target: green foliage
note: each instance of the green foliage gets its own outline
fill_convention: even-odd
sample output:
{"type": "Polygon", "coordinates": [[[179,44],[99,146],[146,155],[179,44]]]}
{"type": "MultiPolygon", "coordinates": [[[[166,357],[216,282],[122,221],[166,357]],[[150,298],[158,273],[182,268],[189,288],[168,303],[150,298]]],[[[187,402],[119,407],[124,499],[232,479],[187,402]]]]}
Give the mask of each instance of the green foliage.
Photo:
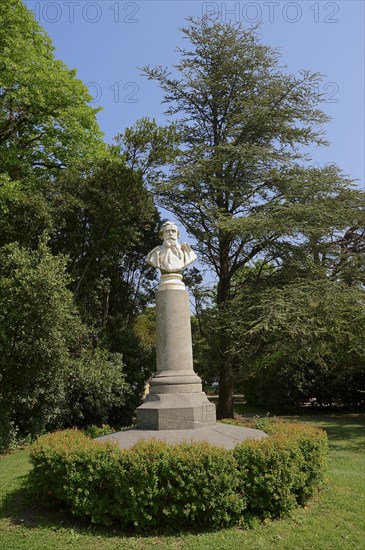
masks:
{"type": "Polygon", "coordinates": [[[120,407],[124,405],[129,392],[129,387],[125,380],[121,354],[112,354],[106,350],[98,348],[94,349],[85,348],[80,351],[79,356],[73,359],[65,375],[65,397],[64,426],[72,426],[85,427],[89,425],[105,423],[115,416],[120,407]]]}
{"type": "Polygon", "coordinates": [[[110,342],[110,346],[113,352],[118,352],[122,350],[123,355],[125,379],[131,390],[125,403],[116,410],[114,415],[108,421],[113,424],[127,426],[132,425],[136,409],[142,402],[145,387],[145,383],[150,377],[155,368],[155,355],[153,350],[147,350],[141,342],[135,332],[133,324],[134,320],[132,316],[127,317],[126,315],[119,314],[109,318],[109,327],[108,338],[110,342]]]}
{"type": "Polygon", "coordinates": [[[203,443],[171,445],[155,440],[139,443],[129,450],[120,450],[112,444],[92,441],[80,432],[73,430],[43,436],[32,446],[31,457],[33,468],[30,474],[30,484],[44,497],[50,498],[67,505],[75,515],[89,518],[94,522],[111,523],[114,519],[123,527],[141,530],[167,526],[178,529],[193,523],[201,527],[220,527],[240,523],[252,515],[276,517],[287,514],[298,504],[304,504],[323,481],[327,444],[325,432],[300,424],[275,424],[270,425],[270,436],[260,441],[249,440],[236,446],[233,452],[203,443]]]}
{"type": "Polygon", "coordinates": [[[24,435],[20,430],[18,425],[16,425],[15,421],[11,419],[11,415],[4,413],[0,418],[0,453],[4,453],[10,451],[23,447],[25,445],[30,444],[34,440],[34,436],[30,434],[24,435]]]}
{"type": "Polygon", "coordinates": [[[160,441],[142,442],[129,451],[122,451],[113,445],[91,441],[78,431],[67,431],[41,437],[32,447],[31,458],[34,467],[30,476],[32,483],[43,496],[49,496],[69,505],[74,514],[88,517],[94,522],[110,523],[114,518],[125,528],[145,529],[152,527],[172,526],[177,529],[195,523],[200,526],[221,527],[237,522],[244,508],[244,501],[238,492],[238,481],[235,460],[230,452],[203,444],[170,446],[160,441]]]}
{"type": "MultiPolygon", "coordinates": [[[[69,347],[75,345],[82,331],[82,327],[73,303],[72,295],[67,288],[68,278],[65,272],[65,257],[53,257],[43,239],[36,251],[29,251],[20,247],[15,242],[0,249],[0,408],[3,424],[19,428],[22,433],[38,433],[46,426],[55,426],[62,415],[64,400],[63,375],[69,360],[69,347]]],[[[2,431],[5,438],[7,430],[4,425],[2,431]]]]}
{"type": "Polygon", "coordinates": [[[135,322],[134,331],[142,347],[147,351],[151,351],[155,349],[156,345],[156,311],[155,307],[146,307],[142,313],[138,315],[135,322]]]}
{"type": "Polygon", "coordinates": [[[111,434],[115,431],[112,427],[107,424],[103,424],[100,426],[92,425],[87,427],[84,432],[86,436],[87,436],[92,439],[105,435],[111,434]]]}
{"type": "Polygon", "coordinates": [[[123,134],[118,134],[115,138],[117,144],[116,148],[126,161],[127,165],[135,172],[145,177],[149,184],[163,176],[160,167],[172,161],[178,153],[177,144],[179,143],[180,137],[178,130],[174,122],[166,127],[159,127],[154,119],[144,117],[138,120],[134,126],[126,129],[123,134]]]}
{"type": "Polygon", "coordinates": [[[304,415],[301,421],[323,427],[329,435],[329,467],[325,486],[318,497],[313,498],[307,506],[298,508],[288,517],[277,520],[260,521],[254,517],[248,523],[250,528],[233,527],[226,529],[214,531],[208,527],[195,529],[193,524],[184,531],[174,533],[166,529],[167,533],[152,532],[145,535],[127,533],[115,523],[111,528],[89,524],[68,514],[64,507],[47,502],[47,506],[39,506],[34,497],[29,498],[23,481],[31,468],[28,449],[0,456],[0,539],[2,548],[36,550],[43,548],[62,550],[68,546],[78,550],[116,550],[141,550],[141,546],[149,547],[156,546],[162,550],[170,550],[184,547],[184,550],[229,549],[244,549],[273,548],[277,550],[300,549],[337,549],[340,543],[344,548],[362,548],[364,539],[363,502],[364,487],[363,483],[364,473],[365,414],[356,414],[304,415]]]}
{"type": "MultiPolygon", "coordinates": [[[[149,526],[171,526],[182,527],[194,523],[200,526],[220,527],[229,525],[237,521],[245,503],[237,493],[237,481],[235,463],[232,456],[221,449],[211,448],[206,444],[186,444],[170,447],[163,442],[140,442],[128,456],[126,465],[130,490],[133,500],[129,502],[130,523],[141,528],[149,526]]],[[[124,514],[123,507],[119,513],[124,514]]]]}
{"type": "Polygon", "coordinates": [[[23,182],[18,195],[11,197],[11,205],[0,219],[0,242],[17,241],[31,248],[37,248],[39,234],[45,229],[50,234],[49,245],[56,258],[61,254],[69,258],[66,268],[65,286],[74,290],[69,299],[77,309],[84,324],[83,330],[89,333],[77,347],[71,366],[64,371],[65,398],[70,405],[63,408],[64,426],[84,426],[90,423],[108,421],[129,425],[136,408],[140,403],[145,381],[150,375],[154,365],[152,354],[144,350],[133,330],[134,319],[149,299],[151,286],[155,276],[144,262],[145,255],[154,245],[153,236],[158,217],[150,196],[144,188],[142,179],[126,167],[123,160],[111,154],[101,160],[79,163],[77,168],[69,168],[51,182],[39,184],[35,190],[23,182]],[[108,359],[99,352],[91,351],[90,347],[101,346],[113,353],[123,353],[126,381],[122,380],[121,369],[117,358],[108,359]],[[128,394],[125,390],[128,384],[133,385],[133,391],[128,394]],[[86,369],[87,355],[91,364],[86,369]],[[101,390],[105,379],[105,393],[101,390]],[[78,374],[76,382],[74,373],[78,374]]]}
{"type": "Polygon", "coordinates": [[[258,416],[260,415],[255,415],[253,419],[254,419],[254,425],[255,429],[259,429],[267,433],[270,433],[270,429],[272,424],[276,421],[276,418],[270,415],[270,413],[268,413],[263,417],[258,416]]]}
{"type": "Polygon", "coordinates": [[[0,43],[2,64],[0,74],[0,171],[8,174],[13,179],[19,179],[31,174],[48,179],[51,173],[57,173],[60,167],[68,166],[72,160],[82,157],[98,155],[105,150],[101,133],[96,120],[97,111],[88,105],[91,98],[84,84],[76,78],[76,71],[68,69],[61,61],[54,58],[51,40],[35,20],[30,12],[20,0],[3,0],[0,5],[0,43]]]}
{"type": "Polygon", "coordinates": [[[363,208],[364,193],[352,187],[351,180],[336,166],[312,168],[309,148],[327,145],[322,127],[329,119],[320,107],[321,99],[315,91],[323,77],[305,69],[294,75],[281,67],[279,52],[261,43],[256,28],[247,29],[242,25],[220,23],[214,16],[190,20],[188,27],[181,29],[188,47],[179,49],[180,59],[172,70],[158,66],[144,68],[145,75],[160,85],[171,116],[179,131],[180,146],[169,173],[152,184],[161,206],[172,212],[195,238],[200,257],[216,275],[216,317],[220,323],[211,325],[213,330],[206,338],[207,343],[214,342],[218,363],[216,369],[220,378],[220,392],[217,411],[220,418],[233,416],[233,384],[238,362],[233,349],[235,341],[221,319],[227,305],[238,292],[245,296],[250,288],[243,280],[239,286],[234,279],[242,268],[251,268],[254,262],[271,263],[275,270],[301,257],[318,258],[327,254],[328,245],[339,240],[340,233],[351,227],[357,229],[364,226],[363,208]]]}
{"type": "Polygon", "coordinates": [[[12,445],[15,441],[29,434],[34,435],[42,431],[70,425],[84,426],[108,421],[125,402],[129,387],[125,380],[121,356],[92,346],[90,333],[80,320],[71,292],[67,287],[70,279],[66,273],[66,259],[61,255],[53,256],[48,248],[46,239],[42,239],[37,249],[32,251],[20,247],[15,242],[0,249],[0,445],[4,449],[12,445]]]}
{"type": "Polygon", "coordinates": [[[144,258],[152,245],[151,240],[158,217],[150,195],[144,187],[142,178],[125,165],[124,160],[111,153],[98,162],[82,163],[76,167],[66,171],[51,187],[48,192],[56,230],[52,239],[53,251],[70,255],[71,262],[71,272],[75,281],[74,292],[84,320],[98,327],[106,328],[110,312],[117,314],[122,311],[125,315],[133,314],[143,306],[144,285],[148,286],[151,272],[144,263],[144,258]]]}
{"type": "Polygon", "coordinates": [[[7,213],[9,210],[9,204],[15,201],[19,193],[19,181],[12,181],[7,174],[0,174],[0,211],[3,213],[7,213]]]}
{"type": "Polygon", "coordinates": [[[45,231],[49,233],[54,230],[54,224],[51,206],[46,198],[45,185],[40,181],[34,182],[29,179],[13,182],[6,176],[1,178],[5,183],[0,194],[0,201],[2,201],[2,214],[0,217],[0,246],[2,246],[15,241],[24,246],[34,249],[38,246],[39,237],[45,231]]]}
{"type": "Polygon", "coordinates": [[[302,423],[289,423],[277,421],[270,419],[265,430],[269,435],[281,439],[290,439],[295,440],[300,452],[303,455],[297,465],[300,471],[300,476],[297,478],[304,480],[295,486],[295,494],[297,502],[302,505],[311,497],[317,488],[323,486],[327,469],[328,441],[327,435],[322,429],[302,423]]]}
{"type": "Polygon", "coordinates": [[[236,345],[236,351],[242,362],[242,387],[246,397],[250,402],[274,408],[297,406],[311,399],[316,399],[319,404],[342,404],[356,406],[362,403],[365,381],[363,367],[365,360],[363,329],[365,325],[365,295],[363,290],[355,285],[350,286],[340,281],[327,278],[317,270],[317,279],[313,281],[309,273],[306,278],[294,279],[288,284],[283,284],[278,277],[262,288],[251,285],[251,291],[235,300],[227,317],[236,345]]]}
{"type": "Polygon", "coordinates": [[[126,166],[124,160],[116,156],[112,150],[107,157],[97,162],[80,164],[79,169],[68,170],[53,184],[50,196],[55,228],[51,241],[54,252],[67,254],[70,258],[69,270],[75,282],[73,286],[75,300],[84,322],[95,330],[102,345],[113,353],[121,353],[123,357],[125,380],[134,390],[119,401],[119,406],[107,407],[110,412],[109,422],[126,425],[131,423],[136,407],[140,405],[145,382],[154,368],[154,352],[146,349],[134,331],[135,319],[149,300],[156,275],[145,263],[145,256],[154,247],[159,217],[149,194],[144,187],[142,177],[126,166]]]}
{"type": "MultiPolygon", "coordinates": [[[[0,3],[0,44],[2,64],[0,76],[0,247],[16,242],[29,249],[24,255],[36,254],[40,234],[49,234],[49,247],[55,259],[63,257],[63,285],[64,299],[47,297],[47,276],[43,288],[39,274],[39,293],[25,287],[25,281],[33,277],[30,266],[23,266],[19,289],[25,290],[22,299],[13,292],[4,311],[19,309],[19,317],[29,315],[17,333],[15,318],[0,318],[7,327],[0,339],[7,349],[0,367],[7,372],[2,381],[1,407],[7,411],[2,432],[10,442],[12,430],[36,433],[45,428],[113,421],[129,423],[140,398],[145,380],[152,369],[151,361],[136,338],[123,348],[124,341],[129,341],[134,319],[149,299],[154,273],[144,263],[145,254],[155,245],[153,237],[158,215],[138,169],[128,167],[116,148],[106,148],[96,118],[97,110],[88,105],[91,98],[86,87],[62,61],[55,59],[51,40],[20,0],[5,0],[0,3]],[[123,375],[120,354],[128,367],[123,375]],[[11,340],[11,331],[16,332],[15,345],[11,340]],[[19,339],[28,351],[20,351],[19,339]],[[32,315],[38,307],[39,313],[32,322],[32,315]],[[129,382],[133,385],[133,392],[127,392],[129,382]],[[47,412],[36,412],[43,404],[47,412]],[[73,321],[66,321],[68,313],[73,321]]],[[[8,287],[18,285],[17,267],[7,271],[8,287]]],[[[50,252],[47,261],[52,264],[50,252]]]]}
{"type": "Polygon", "coordinates": [[[251,440],[236,446],[234,450],[234,455],[238,463],[240,482],[246,489],[247,503],[247,512],[262,517],[279,517],[287,514],[298,504],[303,505],[313,493],[322,483],[326,465],[327,445],[327,437],[323,431],[303,424],[291,424],[269,423],[266,427],[270,437],[260,441],[251,440]]]}

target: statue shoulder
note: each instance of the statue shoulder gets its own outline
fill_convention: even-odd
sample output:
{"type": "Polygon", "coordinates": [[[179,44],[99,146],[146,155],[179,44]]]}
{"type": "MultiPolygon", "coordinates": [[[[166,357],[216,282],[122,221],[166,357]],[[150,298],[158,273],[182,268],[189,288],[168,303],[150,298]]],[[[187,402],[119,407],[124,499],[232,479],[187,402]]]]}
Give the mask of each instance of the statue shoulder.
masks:
{"type": "Polygon", "coordinates": [[[192,251],[190,246],[189,244],[185,242],[186,243],[181,243],[181,249],[185,252],[190,253],[192,251]]]}
{"type": "Polygon", "coordinates": [[[162,246],[160,245],[157,246],[152,250],[148,253],[147,257],[156,253],[159,253],[161,250],[162,246]]]}
{"type": "Polygon", "coordinates": [[[159,258],[161,251],[161,245],[157,245],[153,250],[149,252],[145,260],[146,263],[154,267],[159,267],[159,258]]]}
{"type": "Polygon", "coordinates": [[[181,243],[181,250],[183,250],[185,267],[189,265],[194,262],[197,258],[197,256],[188,243],[181,243]]]}

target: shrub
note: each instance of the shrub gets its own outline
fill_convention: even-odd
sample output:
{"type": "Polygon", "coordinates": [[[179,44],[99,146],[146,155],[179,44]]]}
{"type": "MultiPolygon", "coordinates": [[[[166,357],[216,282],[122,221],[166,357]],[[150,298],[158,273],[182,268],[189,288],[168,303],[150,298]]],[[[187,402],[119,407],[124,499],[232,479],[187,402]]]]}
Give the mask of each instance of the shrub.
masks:
{"type": "Polygon", "coordinates": [[[304,481],[301,486],[295,487],[295,491],[298,503],[302,505],[312,496],[316,488],[320,487],[323,483],[326,470],[328,447],[328,439],[325,431],[319,428],[302,423],[289,423],[281,421],[275,421],[268,424],[265,430],[271,436],[277,438],[283,438],[297,444],[304,459],[297,463],[304,475],[304,481]]]}
{"type": "Polygon", "coordinates": [[[75,425],[82,426],[110,421],[110,416],[115,416],[131,392],[124,375],[122,355],[92,346],[90,330],[81,322],[71,291],[67,288],[71,279],[66,273],[66,257],[52,255],[45,235],[40,238],[37,250],[29,250],[13,243],[0,248],[0,453],[28,437],[33,437],[42,432],[75,425]]]}
{"type": "Polygon", "coordinates": [[[251,514],[263,517],[279,517],[287,514],[298,504],[304,504],[314,491],[323,481],[326,463],[327,445],[327,438],[325,432],[317,428],[305,425],[271,421],[266,421],[266,431],[270,437],[260,441],[249,440],[236,446],[234,450],[234,455],[238,463],[242,488],[246,489],[247,511],[251,514]]]}
{"type": "Polygon", "coordinates": [[[107,424],[102,424],[101,426],[93,425],[88,426],[84,431],[85,435],[92,439],[113,433],[116,431],[112,427],[107,424]]]}
{"type": "Polygon", "coordinates": [[[258,415],[255,415],[253,419],[254,421],[254,425],[255,429],[258,429],[263,431],[266,433],[270,433],[270,428],[272,424],[276,422],[276,418],[275,416],[271,416],[270,413],[265,413],[267,414],[263,417],[258,415]]]}
{"type": "Polygon", "coordinates": [[[18,426],[7,416],[0,416],[0,454],[13,450],[20,448],[32,442],[35,438],[30,435],[25,436],[21,434],[18,426]]]}
{"type": "Polygon", "coordinates": [[[230,451],[202,443],[171,445],[155,440],[139,443],[129,450],[121,450],[113,443],[95,442],[78,430],[69,430],[41,437],[32,445],[31,458],[34,467],[29,475],[30,484],[36,488],[37,494],[67,505],[75,515],[88,518],[93,522],[111,523],[114,519],[124,528],[146,529],[167,526],[178,529],[193,524],[203,527],[221,527],[235,524],[253,515],[261,517],[279,517],[289,513],[294,506],[305,502],[322,481],[325,467],[326,435],[320,430],[305,425],[276,423],[269,425],[270,436],[260,441],[247,440],[230,451]]]}
{"type": "Polygon", "coordinates": [[[0,444],[4,449],[13,441],[15,433],[20,437],[29,434],[33,435],[47,428],[55,429],[60,426],[60,420],[64,407],[63,377],[69,361],[69,348],[73,346],[81,329],[81,323],[74,306],[72,294],[67,288],[70,278],[65,274],[66,260],[61,256],[53,257],[47,246],[46,239],[42,237],[38,248],[32,251],[22,248],[16,242],[0,248],[0,419],[0,444]]]}
{"type": "Polygon", "coordinates": [[[100,348],[91,349],[85,348],[80,350],[79,356],[74,358],[69,367],[65,381],[65,400],[64,423],[63,427],[85,427],[92,424],[100,424],[109,422],[114,411],[124,404],[129,393],[130,388],[125,379],[121,354],[112,353],[100,348]]]}
{"type": "Polygon", "coordinates": [[[112,443],[102,443],[91,440],[74,429],[41,437],[32,447],[31,458],[34,467],[30,474],[30,482],[40,496],[54,499],[69,506],[74,514],[90,518],[94,522],[111,523],[114,518],[125,528],[135,527],[139,529],[170,525],[177,528],[189,525],[193,522],[198,525],[215,527],[231,525],[238,522],[245,505],[244,498],[240,495],[236,461],[231,452],[202,443],[170,446],[160,441],[140,442],[132,449],[122,451],[112,443]]]}

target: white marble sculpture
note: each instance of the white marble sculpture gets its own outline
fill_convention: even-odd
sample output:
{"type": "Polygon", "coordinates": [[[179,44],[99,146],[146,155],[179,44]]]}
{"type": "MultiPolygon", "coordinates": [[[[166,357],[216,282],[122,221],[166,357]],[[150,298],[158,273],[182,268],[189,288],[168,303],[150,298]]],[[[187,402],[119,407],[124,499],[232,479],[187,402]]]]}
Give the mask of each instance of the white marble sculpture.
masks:
{"type": "Polygon", "coordinates": [[[187,243],[179,244],[179,230],[174,222],[166,222],[161,227],[160,234],[163,244],[153,249],[146,258],[146,263],[161,270],[161,280],[156,293],[156,372],[151,381],[149,394],[144,402],[137,410],[137,428],[153,430],[187,430],[213,426],[216,422],[215,405],[210,403],[202,389],[202,381],[194,371],[193,363],[189,296],[182,279],[182,271],[196,259],[196,255],[187,243]]]}
{"type": "Polygon", "coordinates": [[[163,242],[163,244],[156,247],[146,256],[146,263],[156,268],[159,268],[162,274],[175,273],[181,273],[185,268],[196,260],[197,256],[187,243],[179,243],[180,233],[178,228],[175,223],[169,221],[162,224],[159,235],[163,242]]]}

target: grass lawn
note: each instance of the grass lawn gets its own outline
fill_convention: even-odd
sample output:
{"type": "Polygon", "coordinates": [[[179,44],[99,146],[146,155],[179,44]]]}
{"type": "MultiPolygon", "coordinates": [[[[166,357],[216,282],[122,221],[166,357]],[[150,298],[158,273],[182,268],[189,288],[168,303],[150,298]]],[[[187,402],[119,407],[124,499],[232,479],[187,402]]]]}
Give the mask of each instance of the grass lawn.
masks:
{"type": "Polygon", "coordinates": [[[175,535],[128,536],[113,528],[105,529],[80,522],[64,511],[43,509],[30,502],[25,492],[21,490],[21,480],[30,468],[27,449],[0,457],[0,550],[26,550],[63,550],[69,548],[84,550],[104,550],[157,548],[194,550],[205,549],[239,550],[243,549],[328,550],[365,549],[365,414],[335,415],[294,417],[295,419],[312,423],[326,429],[329,435],[330,447],[328,479],[325,489],[309,503],[307,507],[296,510],[290,518],[278,521],[256,522],[250,530],[228,529],[216,532],[194,532],[175,535]]]}

